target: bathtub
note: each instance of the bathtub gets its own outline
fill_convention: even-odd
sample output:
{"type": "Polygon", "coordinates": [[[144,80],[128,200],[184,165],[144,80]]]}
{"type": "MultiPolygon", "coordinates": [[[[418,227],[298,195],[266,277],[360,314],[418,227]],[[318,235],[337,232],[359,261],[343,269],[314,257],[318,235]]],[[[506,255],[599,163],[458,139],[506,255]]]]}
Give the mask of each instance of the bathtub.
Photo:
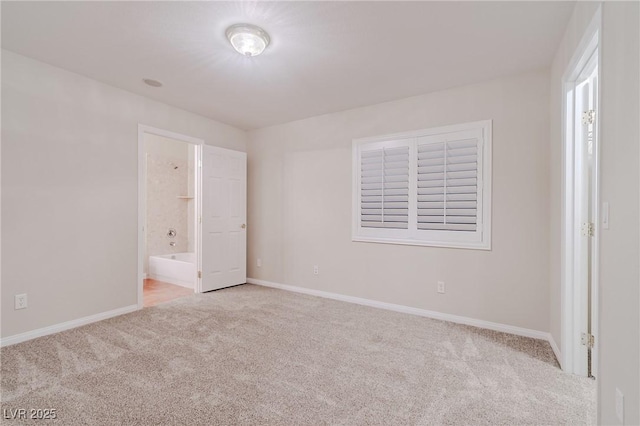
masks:
{"type": "Polygon", "coordinates": [[[196,268],[195,253],[178,253],[174,254],[149,256],[148,277],[157,280],[193,289],[196,275],[196,268]]]}

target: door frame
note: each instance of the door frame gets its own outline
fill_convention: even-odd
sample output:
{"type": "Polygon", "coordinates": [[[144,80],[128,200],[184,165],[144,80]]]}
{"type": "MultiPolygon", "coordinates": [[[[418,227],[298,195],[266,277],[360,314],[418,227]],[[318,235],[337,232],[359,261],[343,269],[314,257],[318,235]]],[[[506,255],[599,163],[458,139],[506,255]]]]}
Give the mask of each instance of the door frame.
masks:
{"type": "MultiPolygon", "coordinates": [[[[196,160],[194,166],[195,178],[194,187],[194,200],[195,204],[194,213],[195,236],[194,247],[196,251],[196,271],[201,270],[201,247],[200,224],[198,219],[201,215],[201,152],[205,140],[178,133],[142,124],[138,124],[138,244],[137,303],[138,309],[142,309],[144,304],[143,296],[144,274],[144,262],[146,238],[145,234],[146,218],[146,169],[144,135],[149,134],[173,139],[194,145],[196,160]]],[[[194,286],[194,292],[201,292],[200,280],[195,277],[194,286]]]]}
{"type": "MultiPolygon", "coordinates": [[[[563,371],[587,377],[586,362],[580,359],[583,354],[580,334],[588,329],[587,318],[576,308],[587,300],[588,290],[581,284],[579,270],[583,257],[580,247],[575,244],[581,224],[577,222],[576,208],[576,182],[575,136],[574,131],[578,117],[575,110],[576,89],[583,71],[595,54],[597,57],[598,83],[602,74],[600,45],[601,25],[601,10],[599,7],[584,34],[563,76],[562,99],[562,135],[563,139],[562,160],[562,205],[561,228],[561,358],[560,363],[563,371]]],[[[594,232],[593,243],[591,299],[591,333],[595,338],[595,344],[592,350],[592,375],[597,378],[599,345],[598,333],[599,327],[599,289],[600,203],[600,126],[596,125],[593,154],[593,178],[594,232]]],[[[596,121],[600,114],[600,95],[596,99],[596,121]]]]}

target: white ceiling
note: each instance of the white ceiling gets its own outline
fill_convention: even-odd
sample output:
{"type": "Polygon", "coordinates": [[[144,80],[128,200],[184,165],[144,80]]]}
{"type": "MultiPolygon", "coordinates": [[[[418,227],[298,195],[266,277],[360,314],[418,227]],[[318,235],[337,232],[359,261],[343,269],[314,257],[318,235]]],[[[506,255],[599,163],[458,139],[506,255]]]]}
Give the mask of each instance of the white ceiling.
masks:
{"type": "Polygon", "coordinates": [[[253,2],[2,2],[2,47],[9,50],[244,129],[256,128],[303,118],[411,96],[549,66],[575,3],[569,2],[253,2]],[[260,57],[246,58],[236,53],[227,42],[224,34],[226,27],[239,22],[249,22],[263,27],[271,36],[272,43],[260,57]],[[164,88],[152,89],[141,82],[144,77],[164,82],[164,88]]]}

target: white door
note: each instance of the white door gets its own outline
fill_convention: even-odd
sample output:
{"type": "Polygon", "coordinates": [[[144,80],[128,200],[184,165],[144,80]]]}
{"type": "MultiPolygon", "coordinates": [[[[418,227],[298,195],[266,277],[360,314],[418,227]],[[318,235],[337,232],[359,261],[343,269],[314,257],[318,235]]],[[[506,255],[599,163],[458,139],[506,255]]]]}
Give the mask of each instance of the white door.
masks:
{"type": "Polygon", "coordinates": [[[576,89],[576,140],[575,149],[576,161],[575,165],[576,175],[576,225],[581,227],[576,234],[576,277],[578,282],[576,296],[576,313],[582,326],[579,335],[580,341],[576,355],[575,373],[585,376],[595,377],[595,361],[597,361],[597,348],[594,344],[596,336],[596,321],[595,302],[597,298],[597,266],[595,260],[597,255],[595,240],[597,229],[597,187],[596,183],[597,163],[597,114],[596,110],[597,100],[597,69],[594,58],[585,68],[583,79],[578,82],[576,89]]]}
{"type": "Polygon", "coordinates": [[[246,282],[246,153],[202,145],[202,160],[201,263],[201,291],[205,292],[244,283],[246,282]]]}

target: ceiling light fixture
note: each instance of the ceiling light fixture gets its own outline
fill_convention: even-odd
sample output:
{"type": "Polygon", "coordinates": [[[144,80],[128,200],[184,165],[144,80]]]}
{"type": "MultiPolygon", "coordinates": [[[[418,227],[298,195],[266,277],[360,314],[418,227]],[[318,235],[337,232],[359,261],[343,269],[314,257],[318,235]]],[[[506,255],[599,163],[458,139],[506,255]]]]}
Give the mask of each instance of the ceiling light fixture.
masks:
{"type": "Polygon", "coordinates": [[[142,81],[147,85],[153,87],[162,87],[163,85],[161,82],[156,80],[146,78],[142,81]]]}
{"type": "Polygon", "coordinates": [[[270,37],[264,30],[254,25],[241,23],[233,25],[226,30],[226,35],[229,41],[236,51],[243,55],[250,57],[260,55],[270,43],[270,37]]]}

